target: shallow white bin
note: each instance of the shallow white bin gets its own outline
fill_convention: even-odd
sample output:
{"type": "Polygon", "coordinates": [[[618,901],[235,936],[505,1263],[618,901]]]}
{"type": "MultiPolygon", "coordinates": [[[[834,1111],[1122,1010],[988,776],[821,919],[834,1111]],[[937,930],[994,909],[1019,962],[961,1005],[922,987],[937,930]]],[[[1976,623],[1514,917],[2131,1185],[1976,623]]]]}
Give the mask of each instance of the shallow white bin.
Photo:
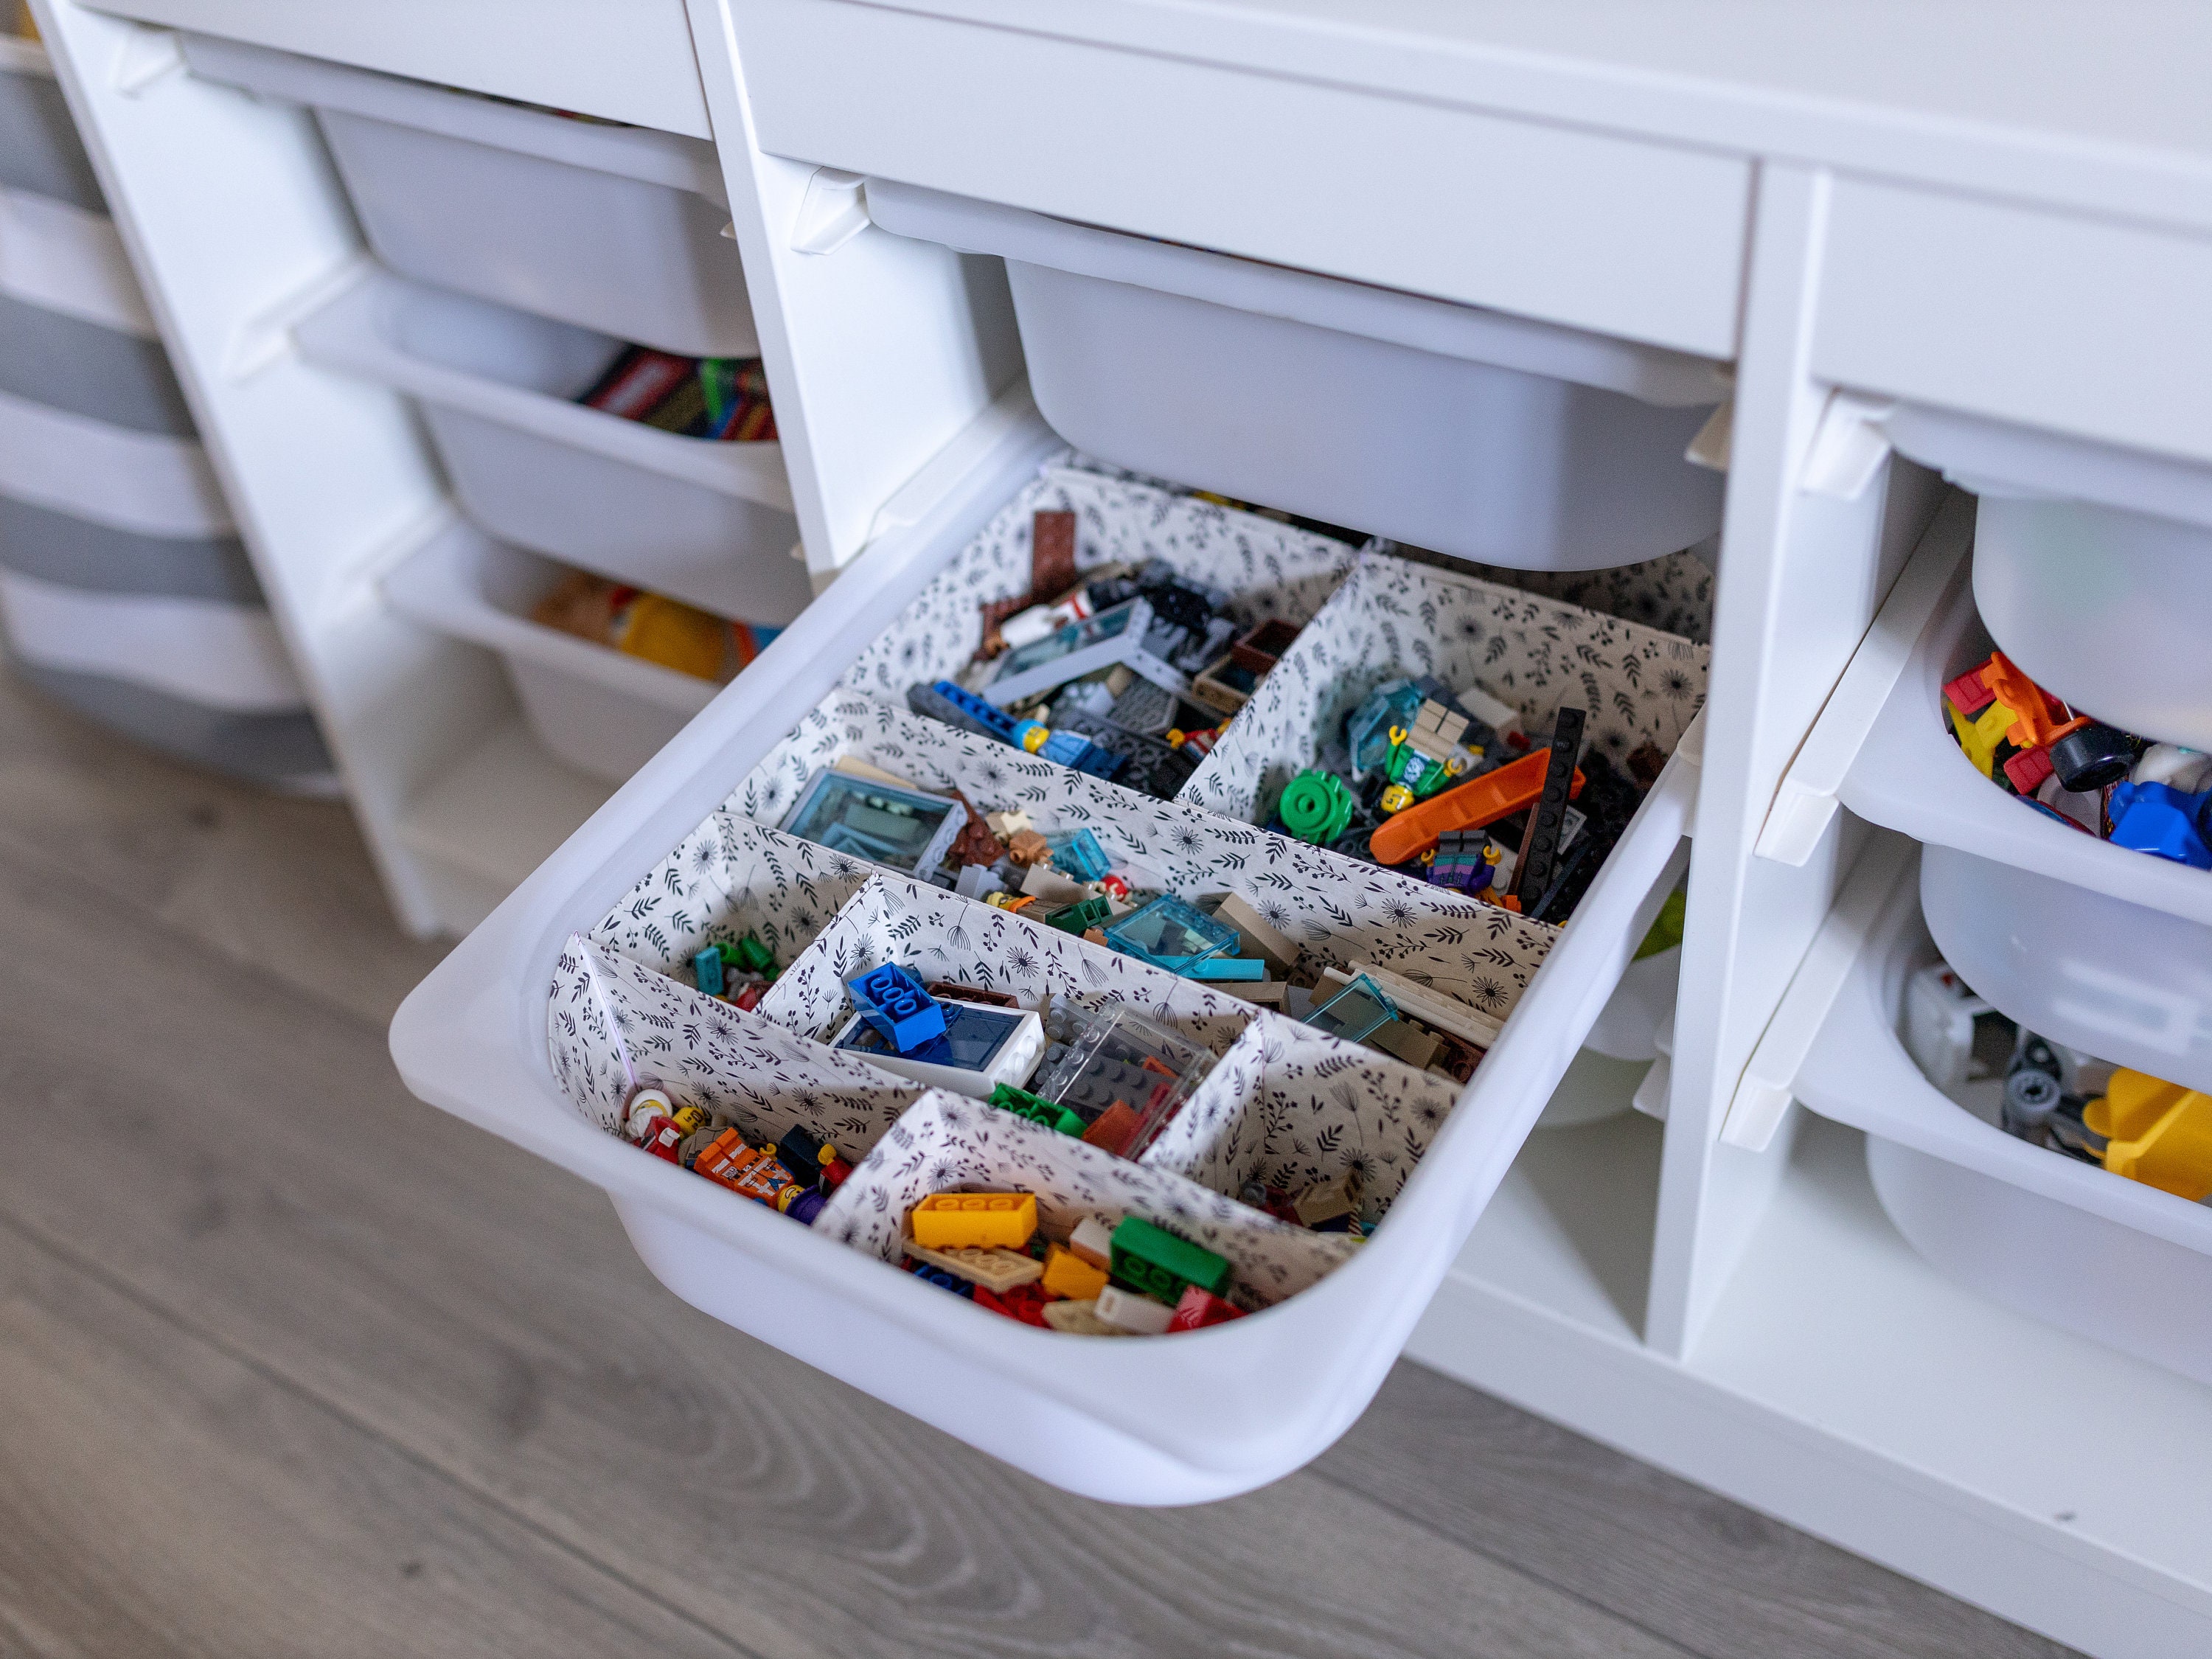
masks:
{"type": "Polygon", "coordinates": [[[309,711],[240,712],[214,708],[111,675],[52,668],[19,659],[9,668],[42,694],[110,729],[178,759],[288,793],[340,796],[343,788],[313,715],[309,711]]]}
{"type": "Polygon", "coordinates": [[[1535,977],[1375,1237],[1346,1265],[1281,1305],[1223,1327],[1158,1341],[1089,1342],[997,1318],[624,1145],[586,1123],[555,1085],[546,1052],[547,988],[570,933],[590,928],[720,805],[731,790],[817,704],[1054,448],[1051,435],[1027,422],[1000,442],[989,463],[954,481],[912,525],[878,539],[839,580],[851,602],[811,609],[530,878],[407,1000],[392,1030],[394,1059],[415,1092],[607,1188],[640,1253],[666,1285],[704,1310],[1048,1480],[1102,1498],[1151,1503],[1196,1502],[1253,1488],[1308,1461],[1363,1410],[1570,1060],[1662,900],[1695,788],[1695,767],[1678,757],[1535,977]]]}
{"type": "Polygon", "coordinates": [[[679,436],[574,403],[617,356],[623,343],[564,324],[408,283],[374,270],[297,327],[300,349],[309,359],[416,396],[465,510],[493,536],[737,619],[781,626],[812,600],[777,444],[720,442],[679,436]]]}
{"type": "Polygon", "coordinates": [[[460,91],[205,36],[184,36],[185,57],[197,75],[313,107],[370,243],[383,263],[411,276],[684,356],[750,356],[759,349],[737,248],[720,234],[730,217],[714,145],[674,134],[581,120],[460,91]]]}
{"type": "MultiPolygon", "coordinates": [[[[1929,844],[1922,878],[1929,924],[1946,958],[1983,995],[2014,1019],[2073,1046],[2191,1086],[2212,1087],[2212,874],[2110,844],[2051,821],[1981,776],[1959,750],[1942,718],[1942,686],[1990,652],[1962,564],[1942,589],[1837,793],[1843,804],[1869,820],[1929,844]]],[[[1887,606],[1877,634],[1895,624],[1887,606]]],[[[1917,559],[1943,553],[1931,544],[1917,559]]]]}
{"type": "Polygon", "coordinates": [[[1859,951],[1798,1072],[1792,1091],[1811,1110],[1867,1132],[1869,1165],[1878,1195],[1900,1231],[1937,1269],[2012,1307],[2209,1383],[2212,1375],[2212,1209],[2019,1140],[1950,1101],[1918,1072],[1899,1039],[1905,981],[1938,953],[1919,919],[1912,858],[1876,859],[1871,852],[1851,879],[1890,882],[1859,951]]]}
{"type": "Polygon", "coordinates": [[[625,781],[714,698],[720,687],[543,626],[531,620],[532,608],[563,575],[560,568],[528,552],[494,542],[470,526],[458,522],[433,538],[384,578],[383,591],[394,610],[426,627],[487,646],[501,655],[532,727],[550,753],[580,769],[618,783],[625,781]]]}
{"type": "Polygon", "coordinates": [[[0,568],[0,602],[11,653],[43,668],[122,680],[215,709],[240,714],[282,713],[305,709],[307,697],[266,608],[198,598],[98,591],[64,586],[0,568]]]}
{"type": "Polygon", "coordinates": [[[1483,562],[1522,568],[1583,569],[1644,561],[1699,543],[1719,527],[1723,480],[1684,459],[1684,451],[1727,389],[1721,367],[1708,361],[1517,318],[1080,225],[885,180],[870,181],[868,210],[882,228],[971,252],[1005,256],[1036,404],[1056,429],[1081,449],[1122,465],[1483,562]]]}

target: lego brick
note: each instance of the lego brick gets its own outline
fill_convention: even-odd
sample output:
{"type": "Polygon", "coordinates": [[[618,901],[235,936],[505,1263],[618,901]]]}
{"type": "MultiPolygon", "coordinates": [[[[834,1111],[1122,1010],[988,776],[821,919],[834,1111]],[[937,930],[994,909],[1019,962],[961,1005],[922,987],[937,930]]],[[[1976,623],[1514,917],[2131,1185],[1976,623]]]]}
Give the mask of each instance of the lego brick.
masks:
{"type": "Polygon", "coordinates": [[[949,798],[866,782],[829,769],[818,774],[802,793],[781,826],[785,833],[907,873],[924,875],[935,869],[964,824],[966,810],[949,798]]]}
{"type": "Polygon", "coordinates": [[[1557,713],[1540,793],[1530,810],[1516,870],[1514,890],[1526,907],[1542,896],[1551,882],[1559,851],[1570,791],[1586,721],[1583,709],[1566,703],[1557,713]]]}
{"type": "Polygon", "coordinates": [[[986,823],[994,835],[1002,840],[1010,841],[1016,833],[1033,830],[1033,824],[1025,811],[994,811],[986,815],[986,823]]]}
{"type": "Polygon", "coordinates": [[[1230,1282],[1231,1267],[1224,1258],[1136,1216],[1125,1216],[1116,1227],[1111,1239],[1111,1274],[1117,1282],[1133,1285],[1172,1302],[1187,1285],[1194,1284],[1218,1296],[1230,1282]]]}
{"type": "Polygon", "coordinates": [[[924,1199],[909,1213],[909,1231],[916,1242],[931,1249],[967,1247],[998,1247],[1017,1250],[1026,1245],[1036,1225],[1036,1195],[1029,1193],[940,1193],[924,1199]]]}
{"type": "Polygon", "coordinates": [[[1173,1307],[1110,1283],[1097,1297],[1094,1309],[1100,1321],[1135,1334],[1153,1335],[1164,1334],[1173,1316],[1173,1307]]]}
{"type": "Polygon", "coordinates": [[[1017,865],[1028,868],[1044,863],[1050,859],[1050,848],[1043,836],[1030,829],[1015,830],[1008,838],[1008,855],[1017,865]]]}
{"type": "Polygon", "coordinates": [[[1080,1138],[1086,1126],[1076,1113],[1013,1085],[1001,1084],[994,1089],[988,1101],[989,1104],[1061,1133],[1080,1138]]]}
{"type": "Polygon", "coordinates": [[[831,1046],[854,1054],[884,1070],[981,1100],[1000,1084],[1027,1085],[1046,1046],[1039,1016],[1035,1012],[957,1002],[940,1006],[946,1025],[944,1034],[903,1053],[861,1015],[856,1015],[835,1036],[831,1046]]]}
{"type": "Polygon", "coordinates": [[[1050,1300],[1040,1287],[1033,1284],[1018,1286],[1005,1292],[995,1292],[981,1285],[976,1286],[972,1297],[976,1305],[1024,1323],[1042,1328],[1048,1328],[1042,1311],[1050,1300]]]}
{"type": "Polygon", "coordinates": [[[1041,509],[1033,515],[1031,535],[1031,592],[1042,599],[1050,599],[1068,592],[1077,582],[1077,514],[1070,509],[1041,509]]]}
{"type": "Polygon", "coordinates": [[[908,1257],[942,1268],[998,1294],[1040,1280],[1044,1273],[1044,1266],[1023,1252],[1000,1247],[963,1247],[933,1249],[908,1239],[903,1245],[908,1257]]]}
{"type": "Polygon", "coordinates": [[[1021,885],[1024,892],[1039,899],[1055,910],[1079,902],[1091,896],[1090,890],[1050,862],[1041,862],[1027,867],[1021,885]]]}
{"type": "Polygon", "coordinates": [[[908,971],[888,963],[847,981],[854,1006],[869,1024],[891,1042],[899,1053],[905,1055],[945,1035],[948,1023],[942,1009],[908,971]]]}
{"type": "Polygon", "coordinates": [[[1171,971],[1182,969],[1194,961],[1229,952],[1238,942],[1235,930],[1172,895],[1163,895],[1106,927],[1106,936],[1111,947],[1171,971]]]}
{"type": "Polygon", "coordinates": [[[1227,1322],[1243,1316],[1243,1311],[1231,1304],[1194,1285],[1186,1290],[1173,1310],[1166,1328],[1170,1331],[1188,1331],[1227,1322]]]}
{"type": "Polygon", "coordinates": [[[1115,866],[1094,831],[1086,827],[1047,836],[1054,865],[1069,876],[1084,882],[1098,881],[1115,866]]]}
{"type": "Polygon", "coordinates": [[[1117,1100],[1104,1109],[1083,1133],[1084,1141],[1116,1156],[1127,1157],[1133,1143],[1144,1127],[1144,1115],[1127,1102],[1117,1100]]]}
{"type": "Polygon", "coordinates": [[[1267,963],[1256,957],[1218,956],[1189,963],[1177,971],[1188,977],[1206,982],[1228,981],[1255,982],[1267,979],[1267,963]]]}
{"type": "Polygon", "coordinates": [[[917,1262],[909,1270],[913,1275],[923,1281],[964,1297],[972,1298],[975,1287],[971,1282],[945,1268],[926,1262],[917,1262]]]}
{"type": "Polygon", "coordinates": [[[1187,687],[1188,679],[1145,650],[1145,640],[1152,625],[1153,610],[1144,598],[1135,598],[1062,628],[1044,638],[1009,652],[1000,661],[997,675],[982,689],[982,696],[1002,708],[1027,703],[1061,685],[1120,663],[1180,694],[1187,687]]]}
{"type": "Polygon", "coordinates": [[[1387,1053],[1419,1070],[1425,1070],[1437,1054],[1441,1045],[1435,1036],[1401,1019],[1376,1028],[1365,1040],[1369,1046],[1387,1053]]]}
{"type": "Polygon", "coordinates": [[[993,894],[1005,891],[1003,885],[992,866],[981,864],[969,864],[963,868],[956,879],[954,890],[960,896],[981,902],[993,894]]]}
{"type": "Polygon", "coordinates": [[[1364,960],[1355,960],[1349,971],[1333,968],[1323,970],[1324,984],[1349,985],[1354,975],[1365,975],[1402,1013],[1486,1049],[1494,1044],[1502,1029],[1499,1023],[1449,996],[1364,960]]]}
{"type": "Polygon", "coordinates": [[[1243,955],[1260,957],[1279,974],[1286,975],[1297,967],[1299,949],[1243,898],[1231,893],[1223,897],[1212,912],[1215,920],[1234,929],[1243,944],[1243,955]]]}
{"type": "Polygon", "coordinates": [[[1354,974],[1343,987],[1313,1006],[1303,1023],[1347,1042],[1359,1042],[1380,1025],[1398,1018],[1398,1010],[1373,979],[1364,974],[1354,974]]]}
{"type": "Polygon", "coordinates": [[[1356,803],[1343,779],[1316,769],[1310,769],[1294,776],[1278,799],[1278,813],[1291,836],[1315,845],[1327,844],[1343,834],[1350,823],[1356,803]]]}
{"type": "Polygon", "coordinates": [[[770,948],[754,933],[748,933],[730,946],[723,947],[726,959],[733,951],[737,966],[748,971],[757,973],[764,972],[774,967],[774,955],[770,948]]]}
{"type": "Polygon", "coordinates": [[[1126,1336],[1132,1334],[1120,1327],[1110,1324],[1097,1316],[1095,1300],[1062,1301],[1046,1303],[1042,1311],[1045,1322],[1052,1329],[1064,1334],[1099,1336],[1126,1336]]]}
{"type": "MultiPolygon", "coordinates": [[[[1446,790],[1389,818],[1370,838],[1371,856],[1386,866],[1407,863],[1436,846],[1442,834],[1449,830],[1480,829],[1531,805],[1542,797],[1551,751],[1542,750],[1446,790]]],[[[1583,786],[1583,774],[1572,774],[1569,798],[1583,786]]]]}
{"type": "Polygon", "coordinates": [[[1086,1218],[1073,1231],[1067,1247],[1070,1252],[1084,1261],[1103,1272],[1110,1268],[1112,1229],[1094,1216],[1086,1218]]]}
{"type": "Polygon", "coordinates": [[[718,949],[710,946],[697,952],[693,959],[695,979],[697,988],[702,994],[712,996],[721,996],[724,991],[724,975],[722,958],[718,949]]]}
{"type": "Polygon", "coordinates": [[[1077,1301],[1093,1300],[1109,1285],[1108,1272],[1057,1244],[1049,1247],[1040,1278],[1042,1288],[1051,1294],[1077,1301]]]}
{"type": "Polygon", "coordinates": [[[1287,994],[1291,988],[1285,981],[1269,980],[1256,981],[1232,981],[1222,984],[1219,988],[1225,994],[1257,1005],[1278,1007],[1285,1006],[1287,994]]]}
{"type": "Polygon", "coordinates": [[[1299,1220],[1309,1228],[1357,1212],[1358,1206],[1353,1179],[1348,1170],[1325,1182],[1316,1182],[1297,1194],[1291,1206],[1299,1220]]]}
{"type": "Polygon", "coordinates": [[[908,792],[918,792],[919,787],[908,779],[874,766],[855,756],[848,754],[838,757],[833,763],[833,769],[845,775],[908,792]]]}
{"type": "Polygon", "coordinates": [[[927,983],[924,988],[935,999],[969,1002],[1007,1009],[1019,1009],[1019,1000],[1010,993],[949,981],[934,981],[927,983]]]}
{"type": "Polygon", "coordinates": [[[961,866],[963,873],[970,867],[994,866],[1006,856],[1006,847],[989,830],[982,817],[961,790],[949,792],[967,814],[967,821],[952,842],[949,854],[951,860],[961,866]]]}

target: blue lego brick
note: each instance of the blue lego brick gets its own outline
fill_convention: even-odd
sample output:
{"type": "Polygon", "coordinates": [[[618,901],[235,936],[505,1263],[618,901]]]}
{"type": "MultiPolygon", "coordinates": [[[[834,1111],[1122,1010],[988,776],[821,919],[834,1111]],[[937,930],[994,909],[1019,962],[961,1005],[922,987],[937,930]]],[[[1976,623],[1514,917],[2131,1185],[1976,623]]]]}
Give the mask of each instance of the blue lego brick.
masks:
{"type": "Polygon", "coordinates": [[[2113,787],[2108,805],[2112,819],[2112,843],[2203,869],[2212,869],[2212,847],[2208,847],[2203,826],[2212,800],[2212,793],[2186,794],[2164,784],[2124,782],[2113,787]]]}
{"type": "Polygon", "coordinates": [[[1017,747],[1024,747],[1027,732],[1043,729],[1034,721],[1020,720],[947,679],[941,679],[929,685],[915,684],[908,692],[908,706],[916,713],[1017,747]]]}
{"type": "Polygon", "coordinates": [[[1109,872],[1114,865],[1093,831],[1085,827],[1071,833],[1062,832],[1046,836],[1054,865],[1066,874],[1085,882],[1097,882],[1109,872]]]}
{"type": "Polygon", "coordinates": [[[719,996],[723,994],[726,983],[722,957],[719,949],[711,945],[696,954],[693,963],[697,989],[708,996],[719,996]]]}
{"type": "Polygon", "coordinates": [[[908,972],[895,964],[884,964],[847,982],[857,1012],[903,1055],[945,1036],[947,1027],[944,1011],[908,972]]]}
{"type": "Polygon", "coordinates": [[[1237,951],[1241,939],[1235,930],[1171,895],[1164,895],[1103,929],[1108,943],[1115,949],[1172,971],[1185,972],[1193,963],[1237,951]]]}
{"type": "Polygon", "coordinates": [[[1191,962],[1179,970],[1186,977],[1207,981],[1259,982],[1267,979],[1267,963],[1259,957],[1218,956],[1191,962]]]}

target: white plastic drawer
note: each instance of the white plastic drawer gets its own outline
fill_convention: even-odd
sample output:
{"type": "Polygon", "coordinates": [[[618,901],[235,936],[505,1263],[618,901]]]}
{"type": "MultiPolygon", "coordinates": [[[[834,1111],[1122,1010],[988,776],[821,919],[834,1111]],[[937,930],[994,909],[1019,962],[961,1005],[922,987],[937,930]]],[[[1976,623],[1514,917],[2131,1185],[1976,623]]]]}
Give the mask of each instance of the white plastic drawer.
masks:
{"type": "Polygon", "coordinates": [[[302,353],[319,363],[369,379],[417,398],[461,505],[492,536],[735,618],[775,626],[789,621],[812,599],[778,445],[690,439],[574,403],[622,349],[620,342],[567,324],[408,283],[373,269],[296,330],[302,353]]]}
{"type": "Polygon", "coordinates": [[[562,578],[562,568],[520,549],[493,542],[471,526],[456,523],[434,536],[384,579],[383,592],[395,611],[425,627],[488,647],[501,655],[527,720],[547,750],[571,765],[614,782],[624,781],[712,700],[719,688],[709,683],[545,627],[531,619],[532,607],[562,578]]]}
{"type": "Polygon", "coordinates": [[[1849,969],[1796,1073],[1791,1092],[1813,1111],[1867,1133],[1869,1165],[1879,1197],[1901,1233],[1939,1270],[2008,1306],[2212,1383],[2212,1323],[2197,1315],[2212,1297],[2212,1209],[2016,1139],[1943,1096],[1917,1068],[1899,1038],[1906,980],[1939,953],[1921,922],[1912,851],[1886,837],[1863,857],[1838,909],[1864,919],[1848,931],[1849,969]]]}
{"type": "MultiPolygon", "coordinates": [[[[811,608],[489,919],[404,1005],[392,1028],[393,1054],[415,1091],[606,1187],[643,1258],[672,1289],[709,1312],[1047,1480],[1097,1497],[1149,1503],[1191,1502],[1244,1491],[1297,1467],[1345,1430],[1367,1402],[1621,973],[1680,866],[1696,771],[1678,757],[1512,1009],[1499,1036],[1407,1179],[1384,1226],[1343,1266],[1263,1313],[1170,1340],[1089,1342],[1000,1319],[627,1146],[595,1126],[558,1084],[548,1053],[550,986],[575,972],[572,938],[600,927],[660,960],[682,944],[654,906],[629,908],[673,880],[684,927],[751,878],[729,861],[756,842],[773,852],[775,831],[749,827],[735,790],[794,732],[1028,480],[1055,441],[1025,422],[911,525],[878,541],[837,582],[838,602],[811,608]]],[[[605,969],[678,1011],[696,992],[616,950],[605,969]]],[[[773,1091],[775,1063],[763,1052],[759,1074],[702,1054],[702,1065],[735,1090],[773,1091]]],[[[852,878],[825,866],[812,927],[845,901],[852,878]]],[[[635,1034],[663,1065],[682,1059],[660,1039],[656,1018],[607,1028],[635,1034]]],[[[1179,981],[1173,994],[1202,1021],[1224,998],[1179,981]]],[[[1088,958],[1089,947],[1060,934],[1031,945],[1088,958]]],[[[1095,780],[1038,779],[1049,801],[1095,780]]],[[[1139,1210],[1160,1191],[1146,1174],[1128,1200],[1139,1210]]],[[[1222,832],[1274,839],[1216,819],[1222,832]]],[[[1203,817],[1169,802],[1143,809],[1203,817]]]]}
{"type": "Polygon", "coordinates": [[[1686,460],[1684,452],[1726,388],[1717,363],[1681,354],[878,180],[867,191],[872,220],[891,232],[1006,258],[1033,390],[1044,416],[1078,447],[1120,465],[1486,563],[1526,568],[1577,569],[1651,560],[1704,540],[1719,527],[1723,478],[1686,460]]]}
{"type": "Polygon", "coordinates": [[[456,91],[207,37],[186,36],[186,58],[198,75],[313,107],[370,244],[382,262],[407,276],[684,356],[749,356],[758,351],[736,244],[720,234],[730,216],[712,143],[640,128],[592,124],[456,91]]]}
{"type": "Polygon", "coordinates": [[[11,655],[50,670],[122,681],[213,709],[246,715],[304,711],[307,698],[266,608],[207,599],[91,589],[57,583],[0,568],[0,604],[11,655]]]}

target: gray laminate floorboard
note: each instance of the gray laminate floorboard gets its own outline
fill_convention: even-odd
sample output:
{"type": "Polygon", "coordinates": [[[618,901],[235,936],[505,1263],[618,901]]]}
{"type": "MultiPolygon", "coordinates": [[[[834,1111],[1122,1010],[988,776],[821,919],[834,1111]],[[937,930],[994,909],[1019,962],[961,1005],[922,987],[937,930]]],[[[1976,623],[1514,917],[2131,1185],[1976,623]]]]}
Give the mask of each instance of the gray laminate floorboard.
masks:
{"type": "Polygon", "coordinates": [[[343,808],[254,796],[141,756],[0,687],[0,1401],[63,1364],[116,1376],[92,1391],[110,1437],[162,1449],[149,1490],[270,1486],[278,1540],[251,1504],[209,1504],[174,1567],[106,1547],[139,1501],[128,1469],[11,1426],[0,1462],[0,1533],[32,1514],[39,1540],[22,1572],[0,1544],[0,1652],[152,1651],[349,1650],[271,1639],[266,1622],[293,1576],[317,1571],[291,1539],[336,1539],[338,1565],[302,1592],[303,1606],[341,1612],[358,1597],[361,1644],[394,1652],[588,1650],[633,1629],[632,1650],[690,1651],[710,1633],[759,1655],[1899,1655],[2047,1656],[2057,1650],[2000,1622],[1432,1375],[1401,1366],[1374,1410],[1318,1468],[1235,1502],[1170,1513],[1112,1510],[1048,1490],[687,1309],[649,1279],[595,1190],[405,1096],[384,1054],[382,1021],[437,952],[396,936],[343,808]],[[143,1381],[148,1346],[233,1381],[177,1389],[143,1381]],[[267,1441],[208,1429],[234,1397],[286,1425],[267,1441]],[[423,1588],[437,1573],[478,1604],[458,1615],[423,1588]],[[450,1553],[383,1548],[419,1534],[450,1553]]]}

